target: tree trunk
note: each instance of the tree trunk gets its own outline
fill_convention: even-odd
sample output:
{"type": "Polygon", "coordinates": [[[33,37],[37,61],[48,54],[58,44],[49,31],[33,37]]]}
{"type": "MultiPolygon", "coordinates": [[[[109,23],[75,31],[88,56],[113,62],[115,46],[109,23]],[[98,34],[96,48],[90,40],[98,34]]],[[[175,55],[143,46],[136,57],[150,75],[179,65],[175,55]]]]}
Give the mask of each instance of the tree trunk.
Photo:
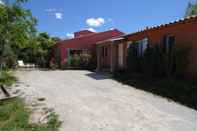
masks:
{"type": "Polygon", "coordinates": [[[2,91],[5,95],[6,97],[10,97],[11,96],[9,92],[5,89],[3,85],[0,85],[0,87],[2,91]]]}

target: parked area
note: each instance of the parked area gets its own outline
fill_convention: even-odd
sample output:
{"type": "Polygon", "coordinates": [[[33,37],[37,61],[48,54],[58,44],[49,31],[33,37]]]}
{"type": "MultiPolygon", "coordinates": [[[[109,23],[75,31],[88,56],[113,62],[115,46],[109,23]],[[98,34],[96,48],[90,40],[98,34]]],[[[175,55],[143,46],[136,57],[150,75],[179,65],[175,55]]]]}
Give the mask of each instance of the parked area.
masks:
{"type": "Polygon", "coordinates": [[[191,109],[168,100],[134,88],[133,87],[124,85],[110,78],[109,76],[88,71],[75,71],[71,70],[67,71],[51,71],[29,70],[25,69],[16,72],[16,75],[19,79],[19,85],[17,88],[23,87],[25,94],[30,97],[32,95],[41,98],[45,98],[45,102],[48,107],[54,108],[58,115],[60,115],[60,120],[63,121],[60,131],[132,131],[193,131],[197,129],[197,111],[191,109]]]}

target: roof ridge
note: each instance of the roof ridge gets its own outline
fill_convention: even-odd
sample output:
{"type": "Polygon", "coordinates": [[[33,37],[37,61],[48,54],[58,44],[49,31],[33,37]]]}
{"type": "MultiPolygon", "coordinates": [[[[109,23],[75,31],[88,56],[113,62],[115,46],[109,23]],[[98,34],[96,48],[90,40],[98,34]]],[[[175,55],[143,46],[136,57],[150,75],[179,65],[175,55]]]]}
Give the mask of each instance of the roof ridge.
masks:
{"type": "Polygon", "coordinates": [[[111,32],[114,31],[118,31],[123,33],[124,32],[117,30],[119,29],[112,29],[114,30],[109,30],[100,32],[96,32],[91,34],[88,34],[83,36],[75,37],[70,39],[66,39],[59,42],[61,42],[71,40],[82,38],[89,37],[90,36],[97,35],[103,33],[111,32]]]}

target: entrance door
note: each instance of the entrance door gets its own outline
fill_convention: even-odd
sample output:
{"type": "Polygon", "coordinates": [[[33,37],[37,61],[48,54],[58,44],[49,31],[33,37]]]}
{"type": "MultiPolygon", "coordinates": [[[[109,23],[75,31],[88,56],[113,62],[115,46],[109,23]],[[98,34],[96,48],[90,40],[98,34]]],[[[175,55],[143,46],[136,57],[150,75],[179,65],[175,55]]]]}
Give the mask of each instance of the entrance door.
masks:
{"type": "Polygon", "coordinates": [[[118,47],[118,64],[119,68],[122,68],[123,66],[123,44],[119,44],[118,47]]]}

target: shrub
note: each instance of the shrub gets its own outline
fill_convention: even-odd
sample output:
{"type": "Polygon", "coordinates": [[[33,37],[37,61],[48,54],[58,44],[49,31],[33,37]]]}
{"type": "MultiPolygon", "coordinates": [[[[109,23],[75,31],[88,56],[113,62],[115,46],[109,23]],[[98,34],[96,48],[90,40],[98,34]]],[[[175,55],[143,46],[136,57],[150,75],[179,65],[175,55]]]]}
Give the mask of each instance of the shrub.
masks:
{"type": "Polygon", "coordinates": [[[191,45],[188,43],[184,43],[186,44],[176,44],[175,53],[174,51],[175,55],[175,64],[176,68],[174,73],[175,73],[176,76],[180,77],[184,76],[185,73],[188,66],[190,62],[189,63],[189,58],[191,49],[191,45]]]}
{"type": "Polygon", "coordinates": [[[137,56],[137,54],[136,43],[134,43],[128,51],[127,63],[128,71],[130,72],[137,73],[141,73],[148,77],[152,76],[157,77],[172,77],[174,76],[183,77],[187,68],[189,64],[189,55],[191,48],[190,49],[190,44],[182,44],[180,43],[175,45],[171,47],[171,49],[169,53],[164,52],[164,51],[161,46],[158,45],[160,44],[156,44],[156,46],[152,47],[148,47],[145,51],[143,56],[141,57],[137,56]]]}
{"type": "Polygon", "coordinates": [[[129,72],[139,72],[140,68],[140,61],[137,55],[137,48],[135,47],[137,44],[138,43],[133,43],[128,50],[127,54],[128,52],[127,61],[127,67],[129,72]]]}
{"type": "Polygon", "coordinates": [[[71,67],[83,69],[89,69],[91,70],[96,68],[96,61],[95,57],[92,56],[88,54],[83,54],[79,55],[76,55],[70,58],[71,67]]]}
{"type": "Polygon", "coordinates": [[[3,70],[5,71],[0,71],[0,85],[9,85],[13,84],[16,80],[17,79],[13,76],[11,71],[7,71],[3,70]]]}

